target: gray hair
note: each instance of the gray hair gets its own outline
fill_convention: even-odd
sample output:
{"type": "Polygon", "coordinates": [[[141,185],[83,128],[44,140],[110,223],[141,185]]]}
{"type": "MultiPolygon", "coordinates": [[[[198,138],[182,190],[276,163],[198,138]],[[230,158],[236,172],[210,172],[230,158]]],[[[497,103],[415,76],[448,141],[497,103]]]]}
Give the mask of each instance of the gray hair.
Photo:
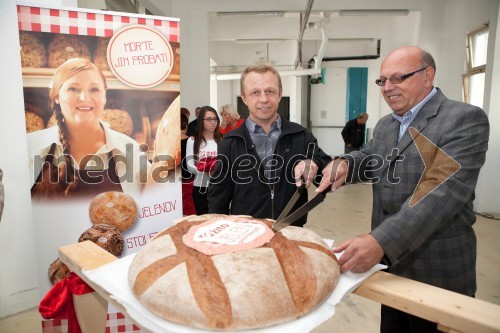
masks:
{"type": "Polygon", "coordinates": [[[421,54],[420,63],[421,68],[423,68],[432,67],[434,70],[434,74],[436,71],[436,66],[435,61],[432,55],[428,52],[424,50],[421,50],[421,54]]]}
{"type": "Polygon", "coordinates": [[[359,114],[357,118],[362,119],[368,119],[369,115],[365,112],[362,112],[364,113],[359,114]]]}
{"type": "Polygon", "coordinates": [[[220,109],[220,111],[221,117],[223,113],[227,113],[230,116],[235,120],[239,120],[240,119],[240,115],[239,114],[232,104],[225,104],[227,105],[223,105],[220,109]]]}

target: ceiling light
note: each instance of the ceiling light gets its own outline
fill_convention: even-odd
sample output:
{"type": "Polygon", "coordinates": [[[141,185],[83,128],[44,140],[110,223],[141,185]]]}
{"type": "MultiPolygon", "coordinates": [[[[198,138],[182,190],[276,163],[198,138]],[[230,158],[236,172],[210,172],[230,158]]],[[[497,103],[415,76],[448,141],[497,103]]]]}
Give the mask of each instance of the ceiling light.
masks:
{"type": "Polygon", "coordinates": [[[277,38],[275,39],[236,39],[235,42],[241,44],[249,44],[268,43],[279,43],[284,42],[288,39],[277,38]]]}
{"type": "Polygon", "coordinates": [[[217,12],[217,16],[266,16],[279,17],[283,17],[285,13],[284,11],[237,11],[233,12],[217,12]]]}
{"type": "Polygon", "coordinates": [[[340,16],[406,16],[409,14],[409,10],[405,9],[396,9],[392,10],[340,10],[339,13],[340,16]]]}

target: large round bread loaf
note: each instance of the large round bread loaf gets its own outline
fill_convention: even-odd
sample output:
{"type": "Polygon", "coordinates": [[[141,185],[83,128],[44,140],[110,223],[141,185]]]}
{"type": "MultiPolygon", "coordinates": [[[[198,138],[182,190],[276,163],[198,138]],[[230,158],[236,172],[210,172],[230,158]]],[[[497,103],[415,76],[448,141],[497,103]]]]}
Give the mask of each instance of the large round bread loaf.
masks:
{"type": "Polygon", "coordinates": [[[158,125],[155,137],[153,158],[153,162],[156,162],[170,170],[180,165],[181,161],[180,128],[180,94],[170,105],[163,115],[158,125]]]}
{"type": "MultiPolygon", "coordinates": [[[[339,275],[339,268],[335,256],[319,236],[310,230],[297,227],[287,227],[274,234],[269,242],[259,247],[235,252],[212,255],[207,255],[187,246],[183,241],[183,236],[187,234],[191,227],[212,220],[234,218],[229,216],[211,214],[184,218],[181,222],[160,233],[137,253],[129,268],[129,283],[133,292],[141,303],[152,312],[170,321],[188,326],[213,330],[231,330],[250,329],[274,325],[298,318],[308,313],[320,305],[330,296],[336,285],[339,275]]],[[[264,222],[269,228],[275,221],[254,219],[246,217],[250,220],[264,222]]]]}

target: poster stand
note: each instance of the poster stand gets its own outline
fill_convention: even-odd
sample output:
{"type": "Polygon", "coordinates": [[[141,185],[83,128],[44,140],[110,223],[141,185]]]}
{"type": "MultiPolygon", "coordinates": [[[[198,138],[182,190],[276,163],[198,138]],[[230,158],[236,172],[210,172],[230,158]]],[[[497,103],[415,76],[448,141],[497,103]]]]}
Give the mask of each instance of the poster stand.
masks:
{"type": "MultiPolygon", "coordinates": [[[[109,190],[99,189],[77,176],[84,186],[70,188],[75,189],[92,187],[92,194],[62,195],[40,198],[34,190],[43,182],[43,166],[52,164],[60,171],[59,157],[64,156],[63,149],[65,142],[64,126],[56,116],[56,112],[63,114],[66,124],[68,119],[59,103],[62,88],[52,89],[56,80],[66,68],[64,64],[81,58],[90,61],[102,75],[104,83],[103,111],[94,104],[95,100],[87,96],[95,90],[86,91],[78,80],[76,88],[86,92],[78,98],[85,100],[81,114],[100,116],[95,124],[100,124],[104,133],[104,144],[90,155],[105,162],[98,170],[109,177],[113,187],[112,192],[120,192],[133,199],[137,207],[137,216],[129,227],[119,231],[123,239],[124,248],[121,256],[135,253],[159,231],[169,227],[174,219],[182,217],[182,199],[180,163],[180,128],[169,128],[167,133],[159,130],[166,121],[180,116],[180,21],[175,18],[64,7],[38,6],[31,4],[17,3],[17,10],[21,55],[26,126],[33,215],[34,219],[39,292],[42,298],[54,283],[49,277],[51,264],[58,258],[57,248],[65,244],[78,242],[82,235],[98,223],[90,216],[91,204],[97,196],[109,190]],[[33,145],[35,141],[49,142],[50,149],[33,145]],[[158,174],[169,176],[153,178],[155,168],[169,171],[158,174]],[[162,164],[163,156],[174,157],[174,164],[171,158],[162,164]],[[157,147],[169,147],[170,151],[163,151],[157,147]],[[53,153],[55,159],[45,159],[53,153]],[[50,130],[57,125],[59,131],[50,130]]],[[[112,305],[99,322],[105,321],[110,329],[125,332],[139,331],[112,305]]],[[[77,296],[75,302],[96,311],[92,316],[97,316],[104,303],[87,295],[77,296]],[[98,301],[92,307],[87,304],[98,301]]],[[[42,320],[42,332],[47,333],[64,331],[65,320],[42,320]]],[[[92,168],[96,164],[83,164],[78,160],[78,172],[92,168]]],[[[90,135],[79,140],[93,140],[95,136],[90,135]]],[[[109,224],[117,228],[109,217],[109,224]]]]}

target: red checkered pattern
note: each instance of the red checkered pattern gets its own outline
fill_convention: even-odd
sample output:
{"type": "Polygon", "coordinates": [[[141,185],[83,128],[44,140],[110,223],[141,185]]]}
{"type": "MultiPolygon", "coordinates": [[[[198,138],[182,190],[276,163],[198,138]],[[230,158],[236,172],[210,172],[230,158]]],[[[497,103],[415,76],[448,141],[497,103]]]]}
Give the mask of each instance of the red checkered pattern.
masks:
{"type": "Polygon", "coordinates": [[[42,320],[42,333],[68,333],[68,320],[64,319],[58,320],[60,319],[56,319],[52,320],[42,320]]]}
{"type": "MultiPolygon", "coordinates": [[[[140,328],[135,325],[121,313],[107,313],[106,333],[116,333],[120,332],[129,333],[139,333],[141,332],[140,328]]],[[[42,333],[68,333],[68,321],[64,319],[60,320],[42,320],[42,333]]]]}
{"type": "Polygon", "coordinates": [[[135,325],[121,313],[108,313],[107,322],[106,333],[129,332],[141,332],[140,328],[135,325]]]}
{"type": "Polygon", "coordinates": [[[107,37],[111,37],[115,31],[127,25],[140,24],[150,26],[162,32],[170,42],[180,42],[179,22],[165,18],[165,19],[130,16],[125,16],[129,14],[120,15],[116,13],[110,14],[106,14],[97,12],[79,11],[33,7],[18,5],[17,8],[19,30],[81,35],[107,37]]]}

